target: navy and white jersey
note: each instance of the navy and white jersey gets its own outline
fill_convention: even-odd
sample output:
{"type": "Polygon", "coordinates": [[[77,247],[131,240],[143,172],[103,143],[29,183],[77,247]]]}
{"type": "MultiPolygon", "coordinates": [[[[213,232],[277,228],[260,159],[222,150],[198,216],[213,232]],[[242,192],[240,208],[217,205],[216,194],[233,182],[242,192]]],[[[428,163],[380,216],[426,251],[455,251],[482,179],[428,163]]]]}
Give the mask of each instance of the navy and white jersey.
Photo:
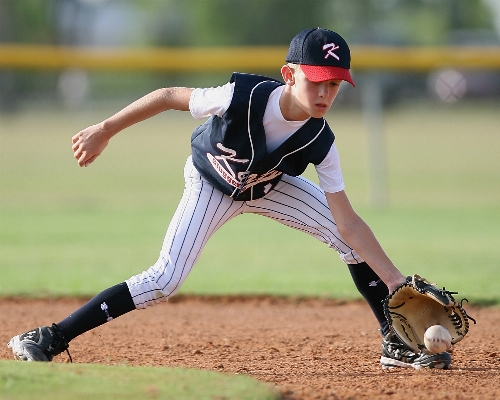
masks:
{"type": "Polygon", "coordinates": [[[195,129],[192,136],[192,149],[193,163],[202,176],[221,192],[241,201],[258,199],[266,195],[280,180],[283,174],[294,176],[301,175],[309,164],[320,165],[333,147],[334,135],[324,118],[310,118],[303,123],[299,123],[300,127],[274,149],[269,151],[266,141],[266,132],[263,121],[270,94],[284,84],[271,78],[257,75],[234,73],[229,82],[234,85],[233,92],[229,105],[220,115],[212,115],[206,122],[195,129]]]}

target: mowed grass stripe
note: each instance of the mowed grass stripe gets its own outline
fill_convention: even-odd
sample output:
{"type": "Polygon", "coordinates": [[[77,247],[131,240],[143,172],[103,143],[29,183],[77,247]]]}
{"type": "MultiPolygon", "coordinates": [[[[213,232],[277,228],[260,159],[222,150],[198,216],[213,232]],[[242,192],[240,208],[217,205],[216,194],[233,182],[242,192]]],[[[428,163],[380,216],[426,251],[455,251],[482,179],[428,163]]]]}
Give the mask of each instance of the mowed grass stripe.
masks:
{"type": "MultiPolygon", "coordinates": [[[[0,258],[2,271],[0,294],[40,294],[91,295],[151,266],[156,260],[165,231],[183,190],[183,164],[189,152],[190,133],[196,124],[187,113],[168,112],[131,128],[113,139],[101,157],[90,168],[78,168],[71,154],[71,135],[117,110],[78,113],[38,110],[2,117],[0,135],[0,258]]],[[[472,301],[496,302],[500,299],[494,283],[500,255],[500,158],[499,115],[497,105],[473,103],[453,106],[419,105],[389,109],[384,118],[388,158],[389,206],[382,210],[371,209],[368,200],[367,142],[362,116],[358,111],[335,110],[327,117],[336,135],[348,194],[358,213],[366,219],[391,257],[405,274],[418,273],[439,284],[458,289],[472,301]]],[[[353,298],[359,296],[345,267],[332,250],[311,238],[260,217],[242,216],[226,225],[212,238],[181,291],[187,293],[211,294],[262,293],[353,298]]],[[[312,168],[305,175],[317,181],[312,168]]]]}

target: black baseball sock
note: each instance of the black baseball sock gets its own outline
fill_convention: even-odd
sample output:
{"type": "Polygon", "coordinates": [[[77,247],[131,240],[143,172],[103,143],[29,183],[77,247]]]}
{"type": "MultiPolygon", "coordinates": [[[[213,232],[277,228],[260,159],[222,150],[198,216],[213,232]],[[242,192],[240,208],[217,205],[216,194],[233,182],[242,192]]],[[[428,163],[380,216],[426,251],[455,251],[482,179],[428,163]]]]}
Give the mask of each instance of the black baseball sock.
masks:
{"type": "Polygon", "coordinates": [[[129,291],[127,284],[124,282],[107,289],[98,294],[88,302],[60,322],[56,324],[62,332],[68,342],[78,336],[92,329],[133,310],[136,308],[129,291]]]}
{"type": "Polygon", "coordinates": [[[358,290],[368,303],[380,325],[381,334],[385,337],[389,332],[389,326],[383,310],[383,301],[388,294],[388,288],[382,281],[377,274],[373,271],[369,265],[364,262],[357,264],[348,264],[348,267],[354,282],[358,290]]]}

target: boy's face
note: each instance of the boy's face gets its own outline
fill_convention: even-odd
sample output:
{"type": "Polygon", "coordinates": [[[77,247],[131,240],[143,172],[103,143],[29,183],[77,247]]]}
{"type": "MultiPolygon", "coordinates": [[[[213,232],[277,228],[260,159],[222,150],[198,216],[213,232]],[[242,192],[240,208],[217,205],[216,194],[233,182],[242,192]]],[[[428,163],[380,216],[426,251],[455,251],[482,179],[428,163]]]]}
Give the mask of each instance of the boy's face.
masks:
{"type": "Polygon", "coordinates": [[[320,118],[324,116],[331,107],[338,93],[342,80],[333,80],[318,82],[313,82],[307,79],[301,68],[294,68],[290,75],[284,71],[283,76],[287,85],[287,90],[292,94],[291,99],[288,105],[288,115],[284,115],[285,118],[291,120],[304,120],[309,117],[320,118]]]}

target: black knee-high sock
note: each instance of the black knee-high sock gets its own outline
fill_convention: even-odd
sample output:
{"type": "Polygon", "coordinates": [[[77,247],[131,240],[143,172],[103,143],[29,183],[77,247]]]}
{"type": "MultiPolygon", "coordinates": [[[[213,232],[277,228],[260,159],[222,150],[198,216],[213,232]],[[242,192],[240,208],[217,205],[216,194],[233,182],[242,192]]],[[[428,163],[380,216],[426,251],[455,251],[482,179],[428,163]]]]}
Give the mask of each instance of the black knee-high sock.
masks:
{"type": "Polygon", "coordinates": [[[383,301],[388,294],[388,288],[381,280],[377,274],[373,271],[369,265],[364,262],[359,264],[348,264],[348,267],[354,282],[358,290],[368,303],[380,325],[380,330],[382,335],[385,336],[389,333],[388,323],[383,310],[383,301]]]}
{"type": "Polygon", "coordinates": [[[127,284],[124,282],[107,289],[98,294],[88,302],[60,322],[56,324],[62,332],[68,342],[81,334],[135,309],[136,308],[129,291],[127,284]]]}

